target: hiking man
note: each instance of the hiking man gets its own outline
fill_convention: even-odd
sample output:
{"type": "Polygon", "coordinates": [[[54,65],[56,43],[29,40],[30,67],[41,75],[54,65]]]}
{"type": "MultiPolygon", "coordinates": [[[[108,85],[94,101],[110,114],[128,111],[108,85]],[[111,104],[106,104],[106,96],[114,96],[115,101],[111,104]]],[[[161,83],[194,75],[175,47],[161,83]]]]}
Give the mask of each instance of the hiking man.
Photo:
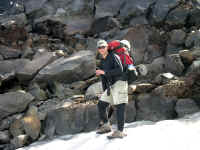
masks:
{"type": "Polygon", "coordinates": [[[127,135],[122,131],[124,130],[125,112],[125,106],[127,102],[128,104],[128,86],[126,74],[123,73],[123,67],[120,59],[118,55],[113,53],[109,53],[108,50],[108,43],[104,40],[98,40],[97,45],[98,51],[102,57],[100,65],[100,69],[96,70],[96,74],[97,76],[101,76],[102,81],[103,91],[104,91],[99,100],[98,105],[97,104],[100,120],[104,124],[98,129],[97,133],[100,134],[107,133],[111,131],[111,127],[109,122],[108,119],[107,113],[107,109],[109,105],[112,105],[116,107],[117,121],[117,130],[112,133],[112,134],[107,137],[110,138],[122,138],[127,135]]]}
{"type": "MultiPolygon", "coordinates": [[[[128,78],[130,78],[129,81],[134,81],[135,79],[138,75],[138,73],[135,66],[133,64],[133,60],[130,55],[131,47],[131,45],[129,41],[124,39],[120,41],[118,39],[117,42],[121,43],[119,44],[121,45],[116,47],[121,48],[123,48],[124,52],[123,53],[128,56],[128,60],[129,58],[131,63],[126,66],[127,68],[125,69],[128,69],[132,71],[134,73],[127,73],[128,78]]],[[[112,119],[111,118],[114,111],[114,107],[112,106],[110,106],[108,112],[108,119],[112,119]]],[[[112,43],[116,41],[112,41],[113,42],[108,43],[108,46],[111,46],[111,44],[114,44],[112,43]]],[[[123,65],[124,63],[123,61],[125,60],[121,60],[122,62],[123,65]]],[[[100,127],[102,124],[101,122],[100,127]]],[[[121,57],[124,58],[124,56],[121,57]]],[[[122,66],[125,67],[125,66],[126,65],[122,66]]],[[[124,71],[125,73],[125,70],[124,71]]]]}

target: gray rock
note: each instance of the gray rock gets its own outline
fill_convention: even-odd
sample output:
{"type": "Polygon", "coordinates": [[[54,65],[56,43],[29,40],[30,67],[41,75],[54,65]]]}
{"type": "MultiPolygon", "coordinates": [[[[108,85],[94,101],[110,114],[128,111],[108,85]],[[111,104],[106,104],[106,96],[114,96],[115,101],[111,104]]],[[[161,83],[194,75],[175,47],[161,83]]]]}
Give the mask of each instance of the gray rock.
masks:
{"type": "Polygon", "coordinates": [[[17,77],[21,82],[25,81],[29,81],[29,80],[33,79],[33,78],[37,73],[38,72],[44,67],[52,62],[57,58],[55,54],[52,52],[45,52],[47,53],[43,53],[40,57],[38,57],[24,65],[24,67],[22,67],[18,70],[16,71],[17,77]]]}
{"type": "Polygon", "coordinates": [[[25,42],[28,37],[28,32],[26,30],[25,26],[27,22],[27,20],[25,14],[19,14],[21,15],[16,15],[12,16],[2,19],[0,19],[0,25],[3,27],[0,30],[1,37],[0,38],[1,43],[10,47],[16,48],[20,48],[23,43],[25,42]]]}
{"type": "Polygon", "coordinates": [[[25,6],[26,9],[25,10],[26,14],[30,14],[29,15],[33,13],[34,12],[39,15],[38,11],[39,13],[39,11],[44,12],[43,8],[44,9],[45,9],[44,4],[49,0],[39,0],[41,1],[37,0],[27,0],[29,1],[25,1],[24,5],[25,3],[25,6]]]}
{"type": "MultiPolygon", "coordinates": [[[[189,96],[190,94],[191,96],[191,85],[190,85],[191,83],[190,84],[183,80],[178,80],[174,79],[176,80],[168,80],[170,81],[166,84],[156,87],[153,91],[156,95],[160,95],[162,97],[173,97],[184,98],[189,96]]],[[[190,81],[192,82],[194,81],[190,81]]]]}
{"type": "Polygon", "coordinates": [[[102,84],[101,82],[96,82],[98,83],[93,84],[90,86],[88,88],[85,93],[85,98],[89,100],[90,98],[90,100],[95,99],[96,99],[103,93],[102,84]]]}
{"type": "Polygon", "coordinates": [[[200,58],[200,49],[195,49],[197,50],[194,50],[191,52],[193,57],[195,58],[193,59],[199,60],[200,58]]]}
{"type": "Polygon", "coordinates": [[[16,75],[17,70],[19,70],[19,69],[24,67],[25,64],[28,64],[26,63],[30,61],[27,59],[16,59],[14,60],[10,60],[0,61],[0,72],[1,80],[3,81],[5,80],[9,80],[15,77],[16,75]]]}
{"type": "Polygon", "coordinates": [[[148,45],[146,51],[144,55],[144,62],[148,64],[148,63],[152,63],[154,59],[158,58],[163,56],[163,51],[159,45],[157,44],[151,44],[153,45],[148,45]]]}
{"type": "Polygon", "coordinates": [[[118,13],[120,9],[122,4],[125,0],[108,0],[110,1],[104,0],[100,0],[102,1],[97,1],[95,4],[96,9],[95,18],[102,18],[107,16],[111,16],[112,17],[118,14],[118,13]]]}
{"type": "Polygon", "coordinates": [[[194,9],[191,11],[190,15],[191,15],[188,22],[190,23],[188,24],[194,24],[192,25],[198,26],[200,24],[200,20],[198,16],[200,15],[200,12],[198,6],[199,8],[199,1],[196,0],[191,2],[194,2],[194,6],[193,4],[194,9]]]}
{"type": "Polygon", "coordinates": [[[195,72],[199,73],[200,71],[200,60],[195,60],[197,61],[193,61],[193,63],[188,67],[187,72],[186,74],[195,73],[195,72]]]}
{"type": "Polygon", "coordinates": [[[27,136],[29,137],[34,141],[38,138],[40,133],[41,127],[41,123],[38,116],[36,115],[29,115],[27,116],[26,116],[22,119],[23,127],[27,136]]]}
{"type": "Polygon", "coordinates": [[[166,18],[165,23],[172,27],[180,27],[178,28],[184,27],[185,23],[186,24],[188,16],[190,12],[187,8],[179,6],[180,7],[177,7],[171,11],[169,13],[166,18]]]}
{"type": "Polygon", "coordinates": [[[165,72],[167,71],[179,76],[182,75],[184,68],[185,68],[179,55],[180,54],[174,54],[167,56],[167,59],[165,61],[165,72]]]}
{"type": "Polygon", "coordinates": [[[185,115],[192,114],[198,112],[199,112],[200,109],[199,108],[195,102],[194,101],[194,100],[187,98],[185,99],[178,99],[178,101],[177,101],[175,109],[178,115],[178,117],[184,117],[185,115]]]}
{"type": "Polygon", "coordinates": [[[174,109],[176,100],[172,98],[164,98],[157,96],[155,96],[151,94],[140,94],[137,98],[136,102],[137,108],[136,119],[137,121],[142,120],[158,121],[161,120],[172,119],[177,116],[174,115],[176,114],[174,109]]]}
{"type": "Polygon", "coordinates": [[[148,21],[145,16],[140,16],[138,17],[134,17],[134,18],[130,20],[130,25],[132,26],[143,25],[147,25],[148,23],[148,21]]]}
{"type": "Polygon", "coordinates": [[[55,134],[61,135],[68,134],[74,134],[83,131],[85,122],[86,121],[85,114],[85,109],[86,105],[84,104],[79,104],[81,105],[69,106],[67,107],[63,106],[57,109],[50,112],[48,112],[47,117],[45,121],[45,135],[46,135],[51,138],[55,134]]]}
{"type": "Polygon", "coordinates": [[[151,16],[151,22],[156,23],[162,23],[160,22],[164,21],[165,17],[168,15],[169,11],[176,7],[179,4],[180,0],[157,0],[155,4],[154,6],[153,4],[152,11],[153,9],[151,16]]]}
{"type": "Polygon", "coordinates": [[[7,17],[4,17],[2,20],[0,17],[0,24],[5,27],[5,28],[10,29],[11,25],[14,23],[21,27],[24,27],[28,22],[25,14],[23,13],[16,15],[11,15],[7,17]]]}
{"type": "Polygon", "coordinates": [[[28,105],[34,98],[31,94],[27,93],[24,91],[19,91],[15,92],[11,92],[3,94],[0,94],[0,100],[1,98],[0,105],[0,119],[1,119],[7,116],[12,114],[21,112],[25,110],[28,105]]]}
{"type": "Polygon", "coordinates": [[[71,83],[75,81],[80,81],[85,79],[93,75],[95,72],[96,67],[95,58],[94,54],[90,51],[81,51],[67,58],[62,57],[49,65],[48,65],[39,72],[35,78],[35,81],[40,82],[47,82],[50,80],[58,81],[67,83],[71,83]]]}
{"type": "Polygon", "coordinates": [[[21,50],[17,49],[15,49],[8,47],[0,45],[0,53],[3,57],[5,59],[14,59],[19,58],[22,53],[21,50]]]}
{"type": "Polygon", "coordinates": [[[194,53],[193,55],[192,51],[188,50],[183,50],[179,51],[179,54],[183,63],[185,66],[185,67],[189,67],[187,66],[190,65],[194,62],[193,61],[195,58],[194,53]]]}
{"type": "Polygon", "coordinates": [[[8,143],[9,143],[10,137],[9,133],[6,129],[6,131],[0,131],[0,143],[2,144],[5,143],[3,144],[8,143]]]}
{"type": "Polygon", "coordinates": [[[38,111],[37,107],[33,106],[31,106],[23,117],[15,120],[15,122],[14,120],[10,126],[10,132],[14,138],[20,136],[22,134],[24,134],[29,137],[32,141],[36,140],[39,136],[41,128],[41,123],[39,118],[38,111]]]}
{"type": "Polygon", "coordinates": [[[89,31],[93,34],[98,34],[102,32],[109,31],[111,29],[119,27],[118,28],[120,27],[119,21],[118,23],[117,19],[110,17],[104,17],[102,18],[96,19],[91,26],[91,31],[89,31]]]}
{"type": "Polygon", "coordinates": [[[166,71],[164,67],[165,65],[165,59],[164,57],[160,57],[155,59],[154,59],[152,63],[150,64],[142,64],[146,67],[143,68],[145,68],[144,72],[145,70],[145,76],[148,76],[154,78],[157,74],[162,73],[165,71],[166,71]]]}
{"type": "Polygon", "coordinates": [[[27,135],[20,135],[16,137],[11,140],[11,144],[13,144],[15,148],[19,148],[24,146],[28,144],[29,144],[28,137],[27,135]]]}
{"type": "Polygon", "coordinates": [[[199,50],[200,46],[200,31],[198,30],[195,30],[191,31],[191,32],[187,37],[185,41],[185,46],[189,48],[194,48],[194,49],[198,48],[199,50]]]}
{"type": "Polygon", "coordinates": [[[85,120],[86,118],[84,125],[84,131],[86,132],[91,131],[97,128],[97,127],[99,123],[99,117],[97,107],[95,104],[90,104],[92,105],[87,105],[85,111],[85,120]]]}
{"type": "Polygon", "coordinates": [[[92,18],[93,14],[94,4],[93,5],[93,0],[82,0],[84,1],[76,0],[66,0],[52,1],[42,0],[44,1],[34,0],[30,0],[25,2],[25,5],[27,8],[26,12],[34,22],[34,27],[39,25],[40,24],[44,21],[43,27],[46,26],[46,29],[51,30],[54,36],[62,35],[62,39],[63,38],[65,38],[63,34],[69,35],[86,32],[90,29],[90,26],[93,20],[92,18]],[[41,21],[41,18],[43,18],[43,21],[41,21]],[[40,21],[36,20],[39,19],[40,21]],[[56,24],[51,24],[54,23],[56,24]]]}
{"type": "Polygon", "coordinates": [[[155,85],[156,84],[161,84],[159,85],[163,84],[167,84],[170,80],[177,79],[177,77],[171,73],[163,73],[158,75],[157,75],[154,80],[155,85]]]}
{"type": "Polygon", "coordinates": [[[137,1],[139,0],[133,0],[130,2],[129,0],[125,0],[124,5],[120,10],[120,17],[127,18],[131,16],[137,17],[138,16],[142,16],[142,15],[146,16],[147,13],[149,8],[156,0],[143,0],[137,1]]]}
{"type": "Polygon", "coordinates": [[[47,99],[47,96],[44,90],[40,88],[40,86],[36,83],[32,83],[34,84],[29,85],[28,92],[35,97],[35,100],[42,101],[47,99]]]}
{"type": "Polygon", "coordinates": [[[184,44],[185,39],[186,35],[186,33],[182,30],[178,29],[176,30],[172,30],[172,32],[170,32],[170,42],[175,45],[179,45],[184,44]]]}

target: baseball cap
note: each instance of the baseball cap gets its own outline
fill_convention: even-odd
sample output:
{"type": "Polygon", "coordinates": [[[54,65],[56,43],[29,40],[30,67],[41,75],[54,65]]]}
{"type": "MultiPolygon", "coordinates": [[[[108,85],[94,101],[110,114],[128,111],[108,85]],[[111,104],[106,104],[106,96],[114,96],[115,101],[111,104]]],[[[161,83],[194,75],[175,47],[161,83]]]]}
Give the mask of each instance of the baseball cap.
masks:
{"type": "Polygon", "coordinates": [[[97,47],[99,47],[106,46],[104,47],[108,46],[107,42],[104,40],[99,40],[97,43],[97,47]]]}
{"type": "Polygon", "coordinates": [[[131,46],[129,41],[127,40],[121,40],[120,43],[121,43],[127,47],[128,49],[129,52],[131,47],[131,46]]]}

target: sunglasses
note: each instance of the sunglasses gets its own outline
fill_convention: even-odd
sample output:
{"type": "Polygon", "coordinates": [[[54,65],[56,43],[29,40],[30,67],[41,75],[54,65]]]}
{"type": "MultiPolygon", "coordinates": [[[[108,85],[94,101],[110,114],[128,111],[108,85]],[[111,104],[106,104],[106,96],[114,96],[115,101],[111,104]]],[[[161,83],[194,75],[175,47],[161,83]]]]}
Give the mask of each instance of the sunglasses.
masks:
{"type": "Polygon", "coordinates": [[[105,46],[101,46],[99,47],[97,48],[99,49],[105,49],[105,46]]]}

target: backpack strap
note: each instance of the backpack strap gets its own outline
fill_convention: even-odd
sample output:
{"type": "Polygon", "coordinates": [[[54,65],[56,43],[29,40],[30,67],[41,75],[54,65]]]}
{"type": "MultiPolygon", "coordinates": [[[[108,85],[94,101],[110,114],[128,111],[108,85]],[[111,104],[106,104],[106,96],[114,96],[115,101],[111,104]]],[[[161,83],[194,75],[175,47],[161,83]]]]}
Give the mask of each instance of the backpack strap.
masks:
{"type": "Polygon", "coordinates": [[[121,60],[119,56],[120,55],[114,54],[113,53],[114,58],[120,67],[123,73],[124,70],[121,60]]]}

